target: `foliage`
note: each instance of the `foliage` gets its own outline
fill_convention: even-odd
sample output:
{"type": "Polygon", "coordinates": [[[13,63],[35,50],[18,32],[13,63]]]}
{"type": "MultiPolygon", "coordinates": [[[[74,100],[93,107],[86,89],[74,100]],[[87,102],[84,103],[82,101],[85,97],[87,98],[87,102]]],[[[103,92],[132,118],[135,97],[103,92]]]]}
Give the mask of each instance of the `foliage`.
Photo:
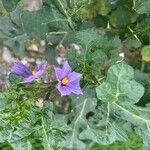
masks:
{"type": "Polygon", "coordinates": [[[67,47],[67,59],[74,71],[82,73],[81,87],[84,95],[78,95],[72,94],[68,96],[61,97],[56,87],[57,83],[53,76],[54,69],[50,68],[47,72],[52,81],[48,85],[40,79],[30,84],[20,84],[21,78],[11,73],[9,77],[10,83],[10,87],[6,90],[0,93],[0,143],[7,143],[15,150],[29,150],[34,149],[35,145],[34,140],[41,145],[41,149],[47,150],[64,149],[89,149],[89,143],[95,143],[102,146],[111,144],[117,141],[122,142],[128,141],[128,132],[135,133],[142,139],[143,149],[148,150],[150,147],[150,109],[149,105],[150,101],[150,69],[149,65],[150,59],[150,30],[149,26],[150,22],[150,4],[149,0],[108,0],[94,1],[86,0],[82,1],[76,0],[43,0],[42,8],[36,11],[28,11],[24,9],[23,1],[15,0],[0,0],[3,5],[4,12],[0,18],[0,43],[10,48],[20,58],[25,56],[25,51],[28,44],[31,40],[46,40],[45,59],[52,65],[58,66],[56,59],[59,54],[56,47],[61,44],[67,47]],[[69,47],[73,43],[78,44],[81,48],[81,53],[77,53],[76,49],[69,47]],[[38,103],[40,99],[44,100],[41,107],[38,103]]]}

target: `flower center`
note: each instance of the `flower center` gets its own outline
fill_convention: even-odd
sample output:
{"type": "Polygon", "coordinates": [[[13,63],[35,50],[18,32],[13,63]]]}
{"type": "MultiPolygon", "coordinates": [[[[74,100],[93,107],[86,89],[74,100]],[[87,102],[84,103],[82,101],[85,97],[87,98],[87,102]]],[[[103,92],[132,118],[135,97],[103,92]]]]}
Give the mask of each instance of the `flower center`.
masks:
{"type": "Polygon", "coordinates": [[[69,78],[68,77],[64,77],[61,82],[63,86],[64,85],[67,85],[69,82],[69,78]]]}
{"type": "Polygon", "coordinates": [[[33,70],[32,71],[32,75],[34,75],[39,71],[35,69],[33,70]]]}

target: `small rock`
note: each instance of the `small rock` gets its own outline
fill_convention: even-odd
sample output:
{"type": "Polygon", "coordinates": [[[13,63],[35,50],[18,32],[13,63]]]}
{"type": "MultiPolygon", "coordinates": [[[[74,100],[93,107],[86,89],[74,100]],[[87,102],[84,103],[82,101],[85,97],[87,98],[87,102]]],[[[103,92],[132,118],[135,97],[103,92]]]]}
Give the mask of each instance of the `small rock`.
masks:
{"type": "Polygon", "coordinates": [[[3,49],[2,58],[6,63],[10,63],[14,62],[14,58],[13,58],[11,53],[7,47],[4,47],[3,49]]]}
{"type": "Polygon", "coordinates": [[[25,0],[23,1],[24,7],[24,9],[30,11],[37,11],[41,8],[43,3],[42,4],[42,0],[25,0]]]}
{"type": "Polygon", "coordinates": [[[38,45],[36,44],[32,44],[29,48],[28,46],[28,50],[31,51],[38,52],[39,50],[38,45]]]}
{"type": "Polygon", "coordinates": [[[71,47],[78,51],[81,50],[81,46],[74,43],[70,44],[70,46],[71,47]]]}
{"type": "Polygon", "coordinates": [[[59,65],[63,65],[66,61],[67,60],[66,57],[57,57],[57,62],[59,65]]]}
{"type": "Polygon", "coordinates": [[[81,53],[81,51],[82,47],[80,45],[73,43],[69,45],[71,46],[70,47],[74,49],[75,51],[76,49],[76,53],[80,55],[81,53]]]}
{"type": "Polygon", "coordinates": [[[60,57],[61,56],[62,57],[66,55],[67,51],[67,50],[61,43],[58,47],[60,57]]]}
{"type": "Polygon", "coordinates": [[[46,41],[42,40],[41,39],[40,44],[43,48],[44,47],[46,43],[44,42],[46,41]]]}

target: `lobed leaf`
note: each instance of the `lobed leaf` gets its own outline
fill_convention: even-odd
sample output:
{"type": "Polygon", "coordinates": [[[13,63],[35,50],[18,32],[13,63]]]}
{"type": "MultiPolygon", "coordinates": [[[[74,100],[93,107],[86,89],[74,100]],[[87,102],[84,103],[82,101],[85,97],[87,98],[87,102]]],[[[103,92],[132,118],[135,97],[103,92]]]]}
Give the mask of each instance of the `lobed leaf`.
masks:
{"type": "Polygon", "coordinates": [[[104,102],[111,102],[115,101],[124,102],[134,103],[138,102],[144,93],[144,89],[142,85],[138,83],[134,80],[134,73],[133,68],[128,65],[124,63],[118,63],[120,64],[113,65],[113,66],[109,68],[106,81],[102,83],[99,87],[96,88],[97,95],[100,100],[104,102]],[[138,94],[137,92],[138,90],[138,94]]]}

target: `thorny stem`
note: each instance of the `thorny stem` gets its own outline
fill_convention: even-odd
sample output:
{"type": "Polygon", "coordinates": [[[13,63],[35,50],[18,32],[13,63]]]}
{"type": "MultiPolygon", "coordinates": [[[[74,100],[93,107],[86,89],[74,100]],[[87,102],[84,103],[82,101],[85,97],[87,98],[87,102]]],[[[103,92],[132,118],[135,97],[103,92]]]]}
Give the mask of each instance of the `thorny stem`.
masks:
{"type": "Polygon", "coordinates": [[[96,77],[93,75],[92,78],[93,76],[93,81],[97,84],[99,85],[99,83],[96,77]]]}
{"type": "Polygon", "coordinates": [[[73,31],[75,31],[74,27],[72,23],[71,19],[68,14],[61,1],[59,0],[58,1],[65,14],[67,18],[69,24],[73,31]]]}
{"type": "Polygon", "coordinates": [[[47,36],[50,35],[56,35],[63,34],[67,34],[69,32],[61,31],[59,32],[48,32],[50,33],[46,34],[47,36]]]}
{"type": "Polygon", "coordinates": [[[99,84],[100,83],[101,83],[102,80],[105,79],[105,76],[104,76],[98,79],[99,84]]]}
{"type": "MultiPolygon", "coordinates": [[[[150,121],[146,119],[136,115],[136,114],[131,115],[133,116],[137,116],[135,117],[144,122],[145,122],[146,125],[149,133],[150,133],[150,129],[149,124],[150,121]]],[[[128,113],[132,113],[131,112],[125,109],[125,108],[114,102],[113,103],[113,104],[123,111],[128,113]]]]}
{"type": "Polygon", "coordinates": [[[54,150],[50,145],[49,143],[47,134],[45,128],[44,124],[44,120],[43,116],[41,117],[42,123],[42,127],[46,140],[48,146],[48,150],[54,150]]]}
{"type": "Polygon", "coordinates": [[[87,146],[86,150],[91,150],[91,149],[95,143],[96,142],[92,142],[87,146]]]}
{"type": "Polygon", "coordinates": [[[110,109],[110,103],[108,101],[107,106],[107,110],[106,123],[106,135],[108,132],[108,125],[109,121],[110,109]]]}
{"type": "Polygon", "coordinates": [[[129,26],[128,28],[129,30],[138,41],[140,41],[140,40],[134,32],[129,26]]]}

